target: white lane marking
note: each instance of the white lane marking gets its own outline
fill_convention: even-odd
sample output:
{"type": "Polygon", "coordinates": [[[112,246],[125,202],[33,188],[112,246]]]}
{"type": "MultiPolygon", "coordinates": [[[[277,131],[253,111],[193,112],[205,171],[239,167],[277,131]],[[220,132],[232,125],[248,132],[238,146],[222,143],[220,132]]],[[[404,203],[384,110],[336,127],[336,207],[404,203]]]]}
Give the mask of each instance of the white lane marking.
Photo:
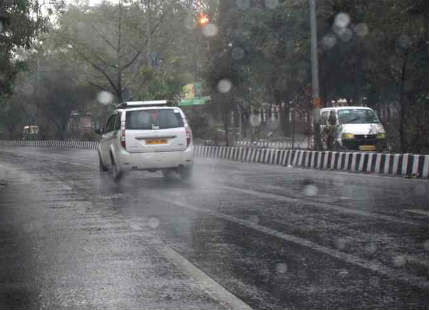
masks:
{"type": "Polygon", "coordinates": [[[234,191],[255,196],[266,199],[272,199],[285,202],[292,202],[294,203],[301,202],[305,205],[308,205],[314,207],[337,211],[343,213],[375,218],[391,222],[409,225],[421,226],[421,224],[410,221],[399,219],[392,216],[377,214],[360,210],[356,210],[321,202],[315,202],[303,199],[293,198],[271,193],[264,192],[228,186],[223,186],[217,185],[217,187],[222,189],[234,191]]]}
{"type": "Polygon", "coordinates": [[[429,218],[429,211],[420,210],[416,209],[406,209],[405,211],[409,213],[421,215],[428,216],[429,218]]]}
{"type": "Polygon", "coordinates": [[[361,258],[350,254],[344,253],[334,249],[331,249],[308,240],[281,232],[244,220],[228,215],[197,207],[190,204],[177,201],[177,198],[168,199],[157,196],[151,195],[153,199],[195,211],[208,214],[221,219],[240,225],[295,244],[329,256],[349,264],[355,265],[364,269],[384,275],[395,280],[402,281],[419,288],[426,289],[429,287],[429,283],[425,278],[412,275],[405,272],[393,269],[384,265],[361,258]]]}
{"type": "Polygon", "coordinates": [[[218,303],[227,309],[236,310],[252,310],[252,308],[227,290],[198,268],[178,253],[169,247],[165,246],[161,247],[157,247],[157,251],[166,258],[183,272],[192,278],[197,287],[201,289],[214,299],[218,303]]]}

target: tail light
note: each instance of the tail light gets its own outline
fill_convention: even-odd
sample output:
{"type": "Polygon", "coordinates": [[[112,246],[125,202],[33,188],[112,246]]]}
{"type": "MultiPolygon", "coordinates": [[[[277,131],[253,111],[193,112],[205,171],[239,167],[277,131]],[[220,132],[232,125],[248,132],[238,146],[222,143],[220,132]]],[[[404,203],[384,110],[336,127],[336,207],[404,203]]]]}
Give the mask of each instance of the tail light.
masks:
{"type": "Polygon", "coordinates": [[[189,147],[191,143],[192,137],[192,133],[190,129],[188,128],[186,128],[186,139],[187,147],[189,147]]]}
{"type": "Polygon", "coordinates": [[[126,148],[126,139],[125,135],[126,131],[125,129],[125,125],[126,124],[122,123],[121,128],[121,145],[125,150],[126,148]]]}

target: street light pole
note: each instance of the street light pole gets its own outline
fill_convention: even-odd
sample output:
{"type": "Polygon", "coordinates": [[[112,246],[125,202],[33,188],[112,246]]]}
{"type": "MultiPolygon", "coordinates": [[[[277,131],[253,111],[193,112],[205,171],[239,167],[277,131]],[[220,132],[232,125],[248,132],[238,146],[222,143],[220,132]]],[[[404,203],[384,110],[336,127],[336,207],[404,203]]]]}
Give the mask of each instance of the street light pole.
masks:
{"type": "Polygon", "coordinates": [[[316,5],[315,0],[309,0],[310,15],[311,37],[311,53],[312,75],[312,89],[313,107],[314,111],[313,115],[314,143],[314,148],[319,151],[321,147],[320,134],[320,128],[319,124],[320,114],[320,105],[319,82],[318,54],[317,43],[317,32],[316,9],[316,5]]]}

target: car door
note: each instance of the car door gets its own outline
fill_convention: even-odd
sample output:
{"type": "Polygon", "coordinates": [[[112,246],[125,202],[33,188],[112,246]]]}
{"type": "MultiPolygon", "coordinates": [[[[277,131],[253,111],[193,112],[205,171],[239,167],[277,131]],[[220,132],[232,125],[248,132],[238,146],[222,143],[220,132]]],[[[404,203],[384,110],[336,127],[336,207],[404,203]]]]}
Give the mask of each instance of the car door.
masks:
{"type": "Polygon", "coordinates": [[[106,165],[110,165],[111,164],[111,160],[109,152],[111,143],[113,142],[113,131],[115,123],[116,118],[116,114],[112,114],[109,118],[106,123],[106,125],[103,132],[101,143],[102,155],[104,164],[106,165]]]}

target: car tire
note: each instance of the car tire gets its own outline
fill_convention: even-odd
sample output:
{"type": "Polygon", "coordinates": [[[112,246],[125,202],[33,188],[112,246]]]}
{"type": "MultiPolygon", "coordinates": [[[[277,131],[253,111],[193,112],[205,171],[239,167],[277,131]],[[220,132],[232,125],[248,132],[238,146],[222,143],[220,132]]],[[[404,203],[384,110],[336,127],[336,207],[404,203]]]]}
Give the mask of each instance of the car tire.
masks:
{"type": "Polygon", "coordinates": [[[193,170],[192,166],[187,166],[189,167],[181,167],[179,170],[179,174],[182,180],[188,181],[189,180],[192,178],[193,170]]]}
{"type": "Polygon", "coordinates": [[[174,171],[171,169],[164,169],[163,168],[162,173],[164,180],[169,181],[173,180],[174,176],[174,171]]]}
{"type": "Polygon", "coordinates": [[[112,155],[111,158],[112,156],[112,176],[114,181],[116,182],[120,181],[123,175],[123,174],[120,168],[114,160],[112,155]]]}
{"type": "Polygon", "coordinates": [[[107,167],[104,164],[102,160],[100,154],[99,157],[99,170],[100,172],[104,172],[108,171],[107,167]]]}

